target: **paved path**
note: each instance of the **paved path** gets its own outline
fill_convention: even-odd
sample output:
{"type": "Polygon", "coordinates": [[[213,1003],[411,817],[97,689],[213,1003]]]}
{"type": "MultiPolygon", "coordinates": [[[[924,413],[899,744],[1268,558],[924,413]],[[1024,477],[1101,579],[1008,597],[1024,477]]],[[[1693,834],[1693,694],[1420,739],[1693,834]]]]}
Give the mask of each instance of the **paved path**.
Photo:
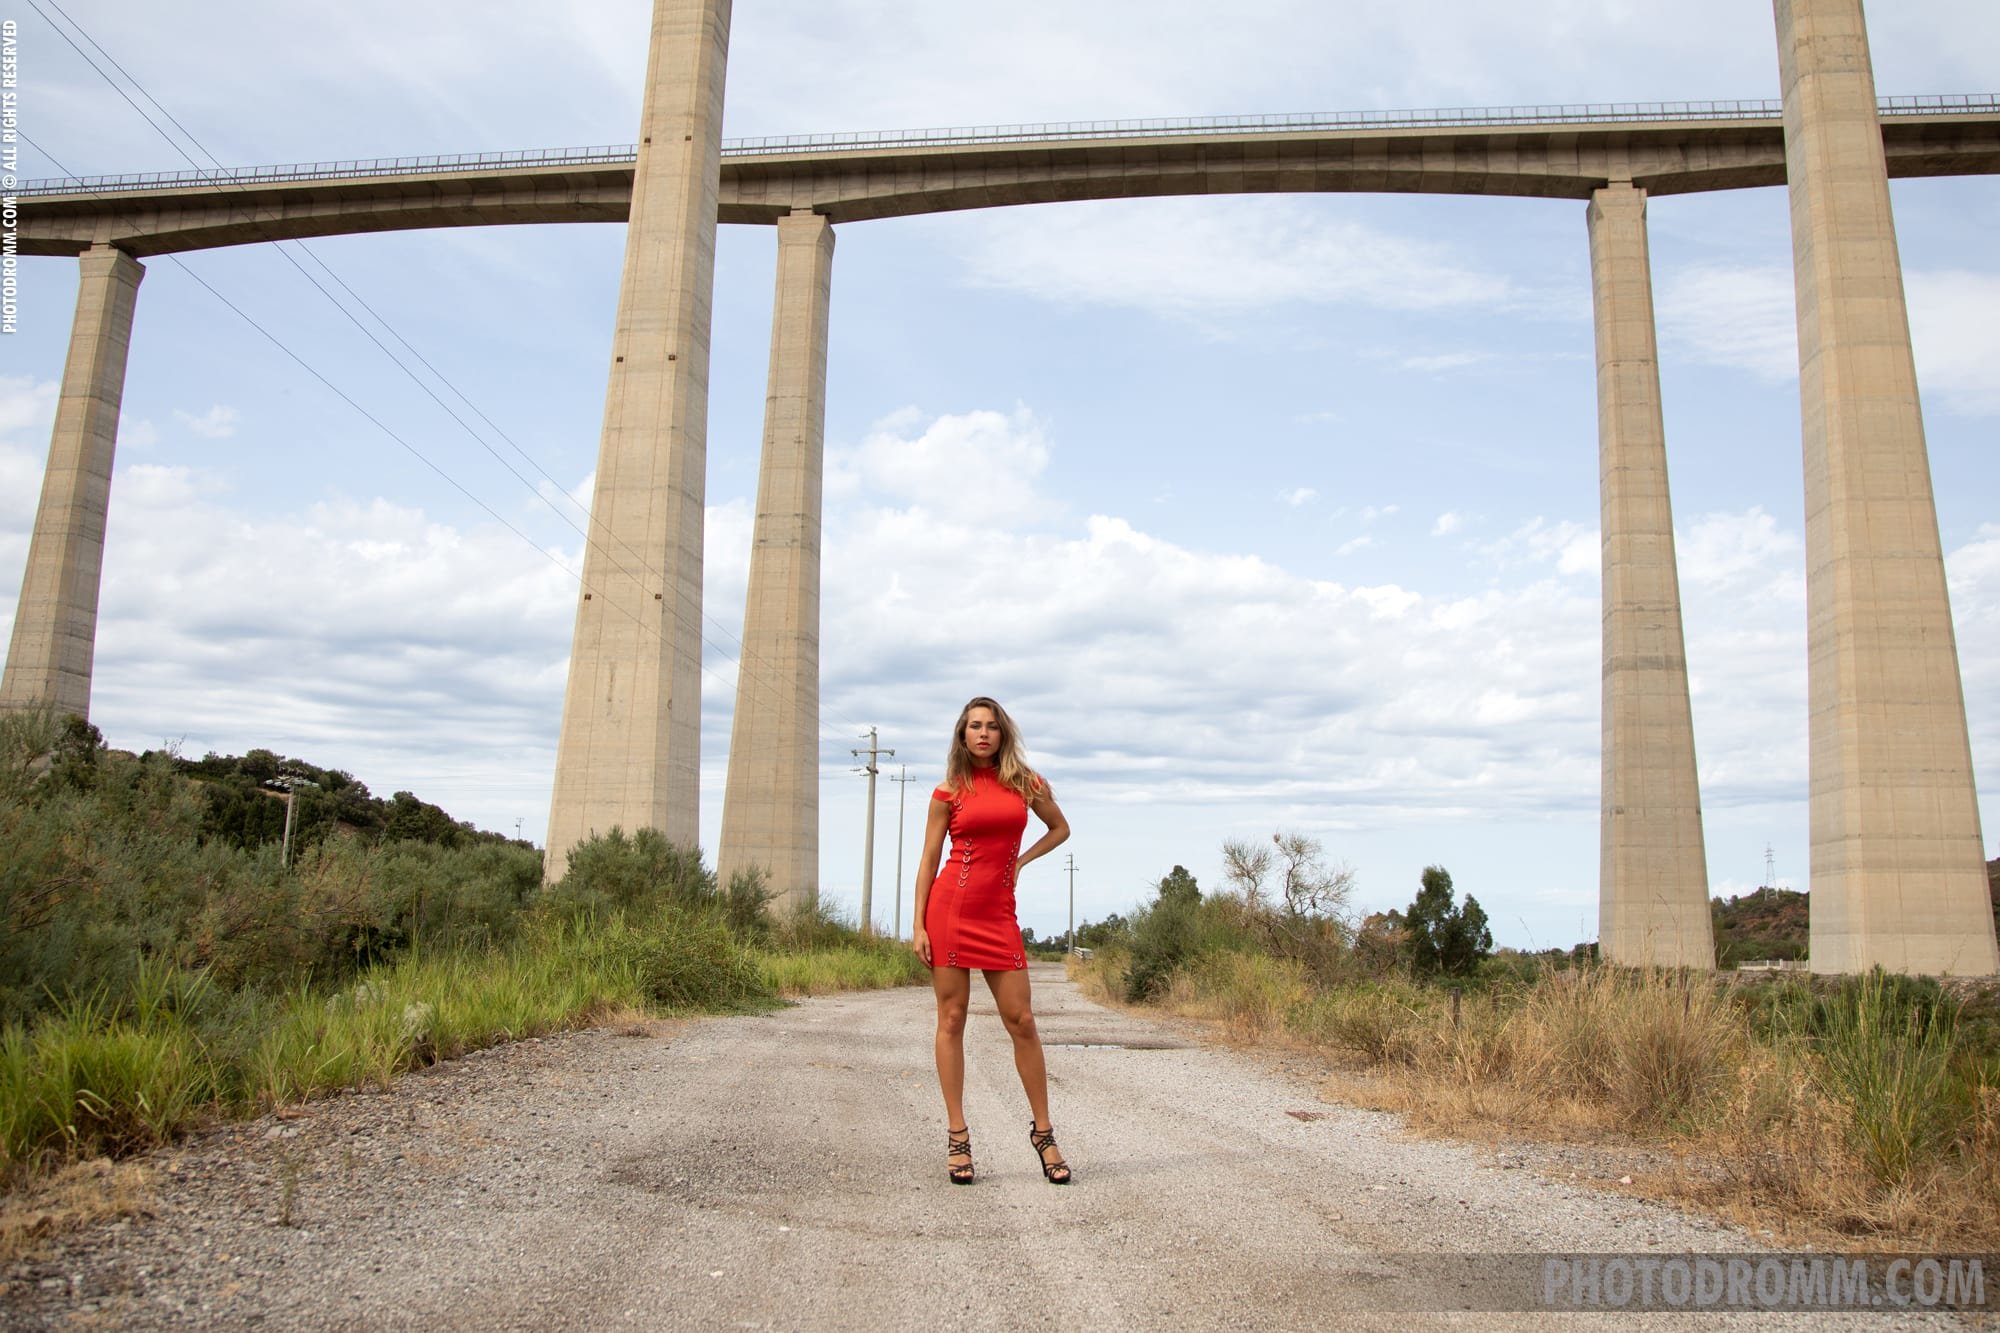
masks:
{"type": "Polygon", "coordinates": [[[7,1313],[32,1326],[364,1328],[1293,1328],[1495,1323],[1494,1304],[1493,1275],[1539,1264],[1489,1258],[1528,1251],[1742,1250],[1743,1237],[1647,1204],[1501,1168],[1488,1150],[1400,1138],[1392,1118],[1320,1104],[1309,1085],[1226,1050],[1199,1048],[1178,1029],[1085,1002],[1052,966],[1033,977],[1052,1076],[1055,1123],[1078,1178],[1068,1189],[1045,1185],[1026,1140],[1027,1112],[992,1002],[975,982],[967,1101],[980,1178],[970,1189],[946,1181],[940,1104],[929,1059],[930,996],[913,989],[814,1000],[765,1015],[592,1032],[499,1048],[401,1080],[394,1090],[316,1102],[300,1118],[224,1127],[159,1160],[164,1197],[156,1217],[101,1230],[9,1275],[7,1313]]]}

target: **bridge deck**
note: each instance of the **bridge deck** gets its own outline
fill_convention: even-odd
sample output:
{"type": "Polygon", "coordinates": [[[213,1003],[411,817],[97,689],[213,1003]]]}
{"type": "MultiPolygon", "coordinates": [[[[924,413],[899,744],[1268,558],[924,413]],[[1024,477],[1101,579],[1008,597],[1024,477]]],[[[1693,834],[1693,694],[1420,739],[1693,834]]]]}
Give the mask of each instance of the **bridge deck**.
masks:
{"type": "MultiPolygon", "coordinates": [[[[1785,180],[1782,119],[1774,102],[1554,108],[1025,126],[735,141],[724,146],[718,216],[725,223],[769,224],[794,209],[814,210],[837,222],[1043,202],[1151,196],[1295,192],[1438,193],[1584,199],[1609,180],[1631,180],[1656,195],[1777,185],[1785,180]]],[[[75,255],[93,243],[112,243],[137,256],[323,235],[456,226],[625,221],[629,207],[635,149],[615,146],[551,151],[35,182],[24,185],[20,254],[75,255]]],[[[1881,128],[1891,177],[2000,173],[2000,97],[1886,99],[1881,128]]]]}

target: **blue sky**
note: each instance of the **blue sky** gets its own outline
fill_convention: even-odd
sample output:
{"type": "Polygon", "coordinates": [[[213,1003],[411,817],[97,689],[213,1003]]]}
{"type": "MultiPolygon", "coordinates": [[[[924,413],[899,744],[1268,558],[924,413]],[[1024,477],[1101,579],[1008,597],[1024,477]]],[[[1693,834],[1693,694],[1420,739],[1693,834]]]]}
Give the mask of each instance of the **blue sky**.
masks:
{"type": "MultiPolygon", "coordinates": [[[[1289,195],[1048,205],[841,226],[834,263],[823,638],[822,891],[858,906],[864,786],[846,752],[872,724],[916,777],[905,868],[957,706],[975,691],[1005,700],[1073,822],[1078,917],[1129,910],[1175,862],[1218,885],[1221,841],[1299,828],[1356,871],[1359,908],[1407,904],[1425,864],[1442,864],[1485,905],[1503,944],[1564,945],[1596,935],[1599,644],[1596,427],[1584,206],[1576,201],[1289,195]]],[[[582,543],[550,506],[590,495],[623,228],[584,224],[331,238],[310,247],[545,473],[532,495],[269,246],[152,260],[141,289],[113,495],[93,715],[114,745],[235,752],[258,744],[354,772],[379,793],[409,788],[488,828],[543,830],[582,543]],[[203,290],[190,270],[230,298],[523,535],[495,521],[203,290]]],[[[737,7],[726,136],[1128,117],[1778,96],[1769,6],[1710,0],[1664,8],[1577,0],[1352,7],[1028,0],[1005,8],[832,0],[737,7]]],[[[1780,883],[1806,885],[1802,493],[1787,205],[1781,190],[1658,199],[1650,215],[1666,416],[1713,892],[1760,883],[1768,844],[1780,883]]],[[[194,27],[172,10],[69,0],[65,10],[219,159],[233,165],[632,141],[650,6],[364,2],[311,12],[217,0],[194,27]]],[[[1893,186],[1989,849],[2000,833],[2000,518],[1993,513],[2000,400],[2000,180],[1973,177],[1893,186]]],[[[719,238],[710,429],[703,829],[718,830],[768,348],[774,235],[731,226],[719,238]]],[[[0,343],[0,617],[11,623],[76,289],[73,261],[23,260],[22,331],[0,343]]],[[[178,169],[186,163],[31,10],[20,9],[23,128],[70,173],[178,169]]],[[[1882,94],[2000,91],[2000,9],[1982,0],[1911,0],[1870,14],[1882,94]]],[[[1023,922],[1059,930],[1066,910],[1059,855],[1023,876],[1023,922]]],[[[881,785],[876,915],[894,902],[896,787],[881,785]]],[[[24,175],[61,174],[25,153],[24,175]]]]}

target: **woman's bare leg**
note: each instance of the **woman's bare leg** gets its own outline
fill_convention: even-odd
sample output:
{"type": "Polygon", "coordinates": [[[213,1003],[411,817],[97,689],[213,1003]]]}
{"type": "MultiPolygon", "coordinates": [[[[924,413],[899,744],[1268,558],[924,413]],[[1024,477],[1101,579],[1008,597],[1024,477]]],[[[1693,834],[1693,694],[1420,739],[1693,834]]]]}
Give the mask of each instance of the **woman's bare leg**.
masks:
{"type": "Polygon", "coordinates": [[[947,1112],[949,1129],[964,1129],[967,1125],[963,1105],[965,1062],[963,1038],[970,992],[970,973],[968,969],[934,966],[931,971],[937,1010],[935,1057],[939,1081],[947,1112]]]}
{"type": "MultiPolygon", "coordinates": [[[[1032,1009],[1029,978],[1026,970],[1004,971],[988,970],[984,975],[1012,1040],[1016,1067],[1031,1107],[1035,1129],[1047,1131],[1052,1128],[1049,1110],[1045,1059],[1032,1009]]],[[[1060,1151],[1052,1147],[1042,1154],[1051,1167],[1062,1161],[1060,1151]]]]}

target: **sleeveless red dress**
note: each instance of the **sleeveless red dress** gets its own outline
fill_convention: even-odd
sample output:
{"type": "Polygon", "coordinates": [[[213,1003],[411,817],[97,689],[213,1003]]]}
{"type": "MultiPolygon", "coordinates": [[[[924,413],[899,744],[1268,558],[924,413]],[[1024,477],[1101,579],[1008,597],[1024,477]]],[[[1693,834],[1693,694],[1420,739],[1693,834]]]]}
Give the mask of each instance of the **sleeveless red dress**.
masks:
{"type": "Polygon", "coordinates": [[[933,790],[932,798],[950,804],[949,848],[926,902],[925,928],[931,944],[933,966],[988,970],[1022,970],[1026,966],[1013,889],[1014,868],[1028,816],[1027,804],[1017,793],[1003,785],[991,767],[973,769],[971,790],[956,794],[943,785],[933,790]]]}

